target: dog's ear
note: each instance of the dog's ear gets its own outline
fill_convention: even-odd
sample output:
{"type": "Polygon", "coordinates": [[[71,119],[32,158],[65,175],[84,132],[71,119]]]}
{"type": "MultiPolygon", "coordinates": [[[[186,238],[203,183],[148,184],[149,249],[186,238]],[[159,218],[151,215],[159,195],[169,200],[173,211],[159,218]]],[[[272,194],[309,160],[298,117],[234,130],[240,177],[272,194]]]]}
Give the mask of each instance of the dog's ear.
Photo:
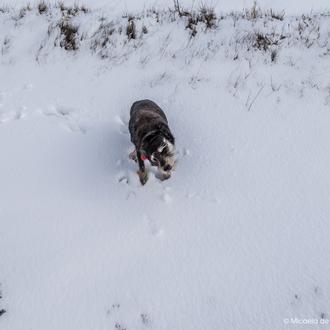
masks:
{"type": "Polygon", "coordinates": [[[170,143],[174,144],[175,142],[175,140],[173,136],[169,130],[168,127],[161,123],[157,125],[158,130],[162,133],[162,134],[170,143]]]}

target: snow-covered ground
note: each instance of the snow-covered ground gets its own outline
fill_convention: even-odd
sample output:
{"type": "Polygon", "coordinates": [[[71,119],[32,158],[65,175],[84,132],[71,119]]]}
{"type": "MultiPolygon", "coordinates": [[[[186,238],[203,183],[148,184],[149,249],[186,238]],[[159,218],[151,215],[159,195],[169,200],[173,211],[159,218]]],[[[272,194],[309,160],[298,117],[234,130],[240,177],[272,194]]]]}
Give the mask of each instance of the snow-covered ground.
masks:
{"type": "MultiPolygon", "coordinates": [[[[71,5],[78,4],[86,4],[91,8],[105,8],[109,9],[113,12],[120,13],[124,11],[139,11],[145,8],[155,7],[158,8],[168,8],[173,6],[173,0],[65,0],[64,2],[71,5]]],[[[260,7],[265,8],[271,8],[279,10],[284,10],[288,13],[292,14],[303,13],[308,13],[312,11],[320,11],[329,10],[330,5],[328,0],[275,0],[258,0],[257,2],[260,7]]],[[[197,0],[180,0],[181,4],[188,8],[198,8],[201,3],[213,7],[218,11],[242,10],[244,8],[251,8],[255,0],[205,0],[201,1],[197,0]]],[[[37,4],[39,0],[1,0],[0,3],[7,4],[19,7],[28,3],[37,4]]],[[[54,0],[50,2],[55,2],[54,0]]]]}
{"type": "Polygon", "coordinates": [[[35,7],[24,10],[1,7],[0,18],[0,328],[6,330],[93,330],[110,329],[121,330],[286,329],[329,329],[330,307],[329,255],[330,209],[330,15],[326,11],[300,16],[249,10],[230,14],[216,12],[219,18],[209,30],[203,22],[186,29],[188,19],[168,10],[154,12],[146,7],[133,12],[136,29],[135,39],[128,39],[126,32],[129,18],[118,14],[111,6],[99,8],[95,5],[87,14],[80,10],[72,15],[66,10],[53,5],[40,14],[35,7]],[[142,187],[136,174],[137,166],[127,158],[132,147],[127,130],[129,109],[133,101],[144,98],[153,99],[165,110],[177,142],[178,166],[170,181],[159,182],[152,174],[147,184],[142,187]],[[66,33],[73,26],[73,42],[66,33]]]}

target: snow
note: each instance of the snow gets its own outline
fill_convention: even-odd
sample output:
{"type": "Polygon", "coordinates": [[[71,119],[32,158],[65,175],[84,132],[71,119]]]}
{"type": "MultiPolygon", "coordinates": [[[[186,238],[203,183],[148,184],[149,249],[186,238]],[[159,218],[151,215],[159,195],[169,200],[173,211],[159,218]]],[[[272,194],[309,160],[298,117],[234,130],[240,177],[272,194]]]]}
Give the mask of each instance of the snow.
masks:
{"type": "Polygon", "coordinates": [[[90,44],[102,35],[99,30],[101,16],[124,28],[128,21],[111,8],[98,8],[104,4],[99,0],[91,12],[71,19],[79,28],[79,50],[69,52],[59,46],[59,32],[55,24],[61,17],[57,9],[52,7],[53,15],[38,15],[34,9],[18,20],[16,8],[0,14],[0,148],[1,152],[0,173],[0,309],[7,310],[0,318],[1,329],[60,329],[64,330],[111,329],[197,330],[204,329],[298,329],[292,321],[317,320],[317,325],[298,325],[300,329],[329,329],[330,304],[329,262],[330,173],[329,125],[330,121],[329,40],[330,16],[315,14],[308,23],[299,16],[286,16],[283,21],[262,17],[255,20],[227,17],[220,21],[218,28],[206,31],[202,24],[197,26],[197,35],[192,38],[183,19],[171,20],[164,14],[157,24],[154,16],[147,16],[136,22],[139,32],[144,23],[149,33],[129,42],[124,34],[115,33],[107,48],[91,51],[90,44]],[[129,109],[133,101],[144,98],[153,99],[165,110],[177,142],[178,165],[170,180],[159,182],[152,172],[145,187],[139,184],[136,164],[127,158],[132,148],[127,129],[129,109]],[[248,49],[256,32],[286,36],[278,46],[272,44],[269,50],[248,49]],[[278,51],[276,61],[271,61],[271,50],[278,51]]]}
{"type": "MultiPolygon", "coordinates": [[[[143,1],[131,0],[66,0],[65,3],[73,5],[74,4],[85,4],[93,8],[107,8],[116,13],[131,12],[141,11],[146,8],[154,7],[157,8],[167,8],[173,5],[173,0],[141,0],[143,1]]],[[[278,10],[285,10],[288,14],[306,13],[313,11],[322,11],[330,9],[329,1],[325,0],[306,0],[294,1],[278,0],[274,1],[268,0],[260,0],[256,2],[263,8],[272,8],[278,10]]],[[[223,11],[227,12],[233,10],[242,10],[242,8],[252,8],[254,1],[252,0],[207,0],[203,1],[193,0],[180,0],[180,3],[187,8],[197,8],[202,4],[216,8],[217,11],[223,11]]],[[[38,1],[18,0],[2,0],[1,2],[5,4],[15,5],[18,7],[30,3],[34,4],[39,2],[38,1]]],[[[46,1],[54,4],[55,0],[46,1]]]]}

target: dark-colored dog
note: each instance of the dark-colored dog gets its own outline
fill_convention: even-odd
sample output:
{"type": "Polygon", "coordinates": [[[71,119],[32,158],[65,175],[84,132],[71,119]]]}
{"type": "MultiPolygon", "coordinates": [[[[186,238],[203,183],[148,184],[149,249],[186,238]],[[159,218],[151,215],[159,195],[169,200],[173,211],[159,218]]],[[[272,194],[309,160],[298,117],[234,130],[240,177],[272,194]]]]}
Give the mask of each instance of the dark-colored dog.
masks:
{"type": "Polygon", "coordinates": [[[174,146],[175,140],[168,126],[168,122],[166,116],[159,106],[150,100],[142,100],[133,103],[130,113],[129,129],[132,143],[135,145],[135,150],[130,154],[130,158],[138,162],[139,166],[138,174],[142,185],[146,183],[148,179],[148,175],[144,164],[144,160],[148,159],[152,166],[157,166],[161,174],[160,179],[164,180],[169,178],[175,162],[174,157],[174,146]]]}

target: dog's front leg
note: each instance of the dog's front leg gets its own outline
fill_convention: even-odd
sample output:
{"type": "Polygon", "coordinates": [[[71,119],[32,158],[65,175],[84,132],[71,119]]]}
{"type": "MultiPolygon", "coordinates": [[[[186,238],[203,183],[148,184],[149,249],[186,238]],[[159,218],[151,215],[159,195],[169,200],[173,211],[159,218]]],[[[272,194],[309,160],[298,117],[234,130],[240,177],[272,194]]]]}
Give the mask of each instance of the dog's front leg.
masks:
{"type": "Polygon", "coordinates": [[[141,184],[143,185],[147,182],[148,178],[148,174],[145,168],[144,161],[141,157],[141,153],[138,149],[137,151],[137,158],[139,166],[139,171],[136,173],[138,173],[141,184]]]}

